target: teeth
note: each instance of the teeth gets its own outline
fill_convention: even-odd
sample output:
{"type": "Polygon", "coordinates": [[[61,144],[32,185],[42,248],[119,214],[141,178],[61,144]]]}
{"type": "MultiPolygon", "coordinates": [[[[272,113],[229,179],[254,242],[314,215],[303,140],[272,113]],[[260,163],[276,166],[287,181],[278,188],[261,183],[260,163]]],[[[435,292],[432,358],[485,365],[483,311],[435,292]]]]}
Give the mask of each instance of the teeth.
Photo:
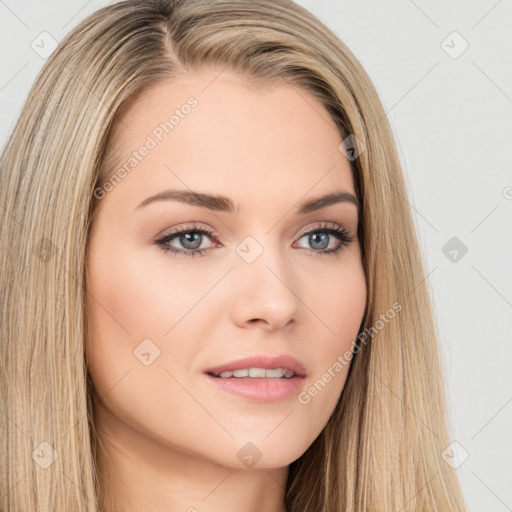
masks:
{"type": "Polygon", "coordinates": [[[286,370],[285,370],[278,368],[279,369],[265,370],[265,376],[268,377],[275,377],[279,378],[283,377],[286,370]]]}
{"type": "Polygon", "coordinates": [[[241,378],[245,377],[258,378],[290,378],[295,375],[293,371],[279,368],[277,369],[249,368],[247,369],[239,369],[231,371],[226,371],[222,372],[219,376],[221,378],[229,378],[234,377],[241,378]]]}
{"type": "Polygon", "coordinates": [[[261,368],[249,368],[249,369],[248,373],[249,377],[266,377],[266,370],[261,368]]]}

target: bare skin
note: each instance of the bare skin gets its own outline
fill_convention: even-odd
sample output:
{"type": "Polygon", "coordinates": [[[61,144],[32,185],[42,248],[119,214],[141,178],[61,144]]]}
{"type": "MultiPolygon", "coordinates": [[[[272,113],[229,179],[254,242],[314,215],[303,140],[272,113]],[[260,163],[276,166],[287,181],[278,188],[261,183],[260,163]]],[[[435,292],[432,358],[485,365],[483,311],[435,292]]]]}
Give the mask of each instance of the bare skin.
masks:
{"type": "MultiPolygon", "coordinates": [[[[87,268],[89,336],[85,343],[88,366],[94,385],[95,420],[103,448],[98,457],[102,489],[115,505],[105,504],[107,512],[177,512],[284,511],[284,497],[288,466],[305,452],[325,426],[343,390],[348,370],[347,364],[307,403],[300,403],[297,392],[280,400],[261,402],[220,390],[205,373],[208,368],[253,355],[290,355],[301,361],[308,371],[301,390],[309,390],[345,351],[352,349],[366,305],[366,284],[357,232],[358,216],[357,205],[345,200],[308,213],[296,213],[301,203],[339,190],[355,195],[349,162],[338,148],[341,138],[326,110],[311,94],[283,82],[267,88],[246,88],[235,73],[206,71],[149,89],[123,113],[116,166],[120,166],[151,137],[157,143],[102,200],[91,227],[87,268]],[[238,206],[234,212],[215,211],[174,200],[159,200],[137,208],[148,197],[169,189],[227,196],[238,206]],[[155,241],[179,228],[191,227],[213,231],[217,237],[195,234],[203,253],[193,257],[167,252],[155,241]],[[158,141],[154,130],[194,96],[197,106],[182,110],[176,125],[158,141]],[[352,239],[349,243],[325,231],[325,225],[344,228],[352,239]],[[317,228],[317,236],[302,234],[305,228],[317,228]],[[327,254],[342,245],[340,252],[327,254]]],[[[194,251],[179,234],[166,245],[184,253],[194,251]]]]}

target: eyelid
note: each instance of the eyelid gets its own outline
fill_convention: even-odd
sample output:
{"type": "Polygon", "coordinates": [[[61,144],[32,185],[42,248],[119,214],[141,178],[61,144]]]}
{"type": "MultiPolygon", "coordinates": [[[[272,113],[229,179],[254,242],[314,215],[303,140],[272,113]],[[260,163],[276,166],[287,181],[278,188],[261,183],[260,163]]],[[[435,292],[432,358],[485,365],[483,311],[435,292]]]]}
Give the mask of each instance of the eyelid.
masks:
{"type": "Polygon", "coordinates": [[[180,224],[177,228],[171,228],[170,230],[166,230],[162,235],[158,235],[155,239],[155,243],[156,242],[180,235],[182,233],[194,231],[202,232],[214,240],[218,240],[221,235],[212,228],[208,227],[197,222],[193,221],[190,223],[180,224]]]}
{"type": "MultiPolygon", "coordinates": [[[[169,237],[173,237],[185,232],[196,231],[204,231],[206,235],[216,241],[222,236],[211,227],[204,227],[201,223],[194,221],[180,225],[176,228],[173,228],[169,231],[156,237],[155,242],[169,237]]],[[[351,236],[350,231],[342,224],[330,221],[317,221],[314,224],[300,230],[298,235],[295,237],[294,242],[300,239],[311,232],[321,229],[332,229],[338,231],[344,231],[351,240],[352,241],[355,237],[351,236]]]]}
{"type": "Polygon", "coordinates": [[[342,224],[326,221],[318,221],[318,223],[308,227],[302,229],[296,239],[297,240],[310,233],[321,229],[341,231],[346,232],[347,236],[351,237],[348,229],[342,224]]]}

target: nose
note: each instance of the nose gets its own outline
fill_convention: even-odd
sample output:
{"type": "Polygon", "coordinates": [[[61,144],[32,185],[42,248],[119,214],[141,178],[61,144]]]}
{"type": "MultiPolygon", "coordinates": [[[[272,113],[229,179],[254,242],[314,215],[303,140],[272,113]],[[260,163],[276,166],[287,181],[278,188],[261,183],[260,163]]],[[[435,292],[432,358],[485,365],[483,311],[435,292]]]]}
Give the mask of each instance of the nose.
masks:
{"type": "Polygon", "coordinates": [[[292,327],[296,322],[298,310],[301,303],[300,297],[299,280],[294,278],[292,269],[285,259],[285,255],[279,253],[277,249],[273,250],[266,247],[262,254],[251,264],[241,259],[237,262],[235,271],[237,275],[233,276],[236,281],[235,292],[233,298],[232,319],[240,327],[261,327],[267,330],[273,330],[292,327]]]}

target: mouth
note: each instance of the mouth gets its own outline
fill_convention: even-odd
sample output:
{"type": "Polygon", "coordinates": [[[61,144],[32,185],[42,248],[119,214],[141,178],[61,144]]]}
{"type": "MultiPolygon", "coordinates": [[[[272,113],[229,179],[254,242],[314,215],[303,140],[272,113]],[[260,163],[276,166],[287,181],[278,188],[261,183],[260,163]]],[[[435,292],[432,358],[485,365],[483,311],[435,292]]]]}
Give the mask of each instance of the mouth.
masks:
{"type": "Polygon", "coordinates": [[[285,355],[276,357],[264,356],[257,356],[236,360],[217,367],[207,369],[205,373],[210,382],[222,390],[257,402],[272,402],[285,399],[299,392],[304,385],[306,377],[306,370],[303,364],[294,357],[285,355]]]}
{"type": "Polygon", "coordinates": [[[239,378],[262,379],[267,379],[271,378],[286,379],[292,378],[296,375],[292,370],[279,368],[275,369],[256,368],[250,367],[252,368],[230,370],[221,372],[220,374],[217,374],[210,372],[206,374],[210,375],[214,377],[225,379],[232,378],[241,379],[239,378]]]}

